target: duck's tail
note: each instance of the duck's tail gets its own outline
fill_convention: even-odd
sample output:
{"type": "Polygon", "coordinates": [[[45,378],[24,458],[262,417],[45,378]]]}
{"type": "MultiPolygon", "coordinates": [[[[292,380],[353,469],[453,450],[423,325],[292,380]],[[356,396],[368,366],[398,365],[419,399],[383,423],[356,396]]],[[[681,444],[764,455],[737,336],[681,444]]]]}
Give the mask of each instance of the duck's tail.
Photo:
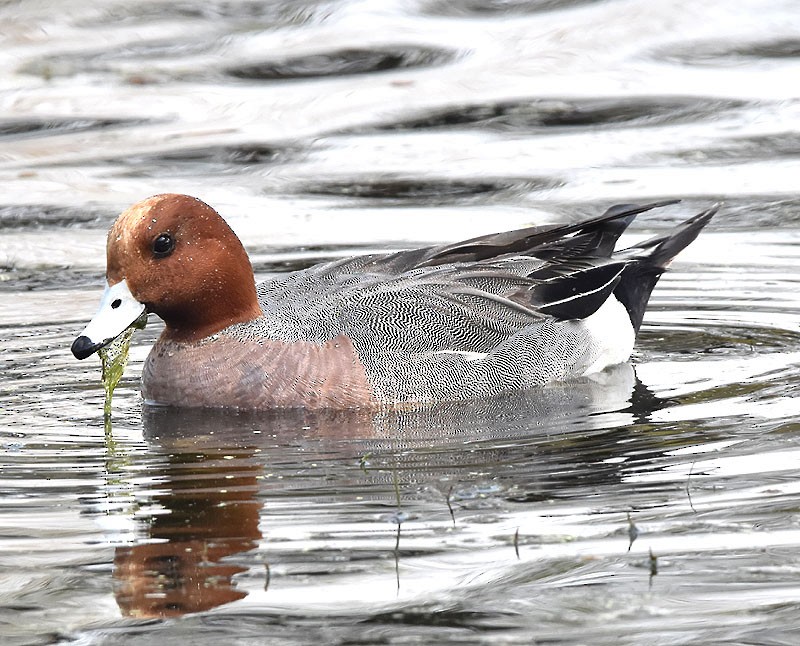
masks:
{"type": "Polygon", "coordinates": [[[719,209],[721,205],[716,204],[707,210],[680,224],[667,234],[655,237],[633,246],[615,253],[613,257],[629,261],[613,293],[628,311],[634,330],[638,333],[651,292],[662,274],[677,255],[694,240],[719,209]]]}

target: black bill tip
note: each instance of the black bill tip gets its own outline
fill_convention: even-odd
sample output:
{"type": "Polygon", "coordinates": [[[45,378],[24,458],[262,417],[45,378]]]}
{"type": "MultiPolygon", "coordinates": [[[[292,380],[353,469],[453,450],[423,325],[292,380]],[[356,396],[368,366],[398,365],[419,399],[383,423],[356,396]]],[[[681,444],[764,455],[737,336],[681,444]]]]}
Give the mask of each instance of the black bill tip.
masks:
{"type": "Polygon", "coordinates": [[[93,343],[91,339],[86,336],[82,335],[75,339],[71,347],[71,350],[73,354],[77,359],[82,360],[90,356],[102,347],[103,343],[93,343]]]}

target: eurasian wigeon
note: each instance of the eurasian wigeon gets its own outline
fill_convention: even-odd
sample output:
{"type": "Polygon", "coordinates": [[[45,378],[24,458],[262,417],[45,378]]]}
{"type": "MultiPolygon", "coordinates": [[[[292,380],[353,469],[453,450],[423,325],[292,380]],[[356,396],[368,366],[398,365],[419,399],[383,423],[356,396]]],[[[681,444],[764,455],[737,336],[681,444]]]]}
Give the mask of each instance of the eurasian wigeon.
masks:
{"type": "Polygon", "coordinates": [[[239,239],[215,210],[194,197],[164,193],[139,202],[121,214],[109,232],[107,250],[107,285],[98,313],[72,345],[73,355],[82,360],[108,344],[147,311],[158,315],[167,325],[143,365],[142,390],[145,401],[183,407],[287,408],[379,408],[480,398],[589,374],[629,359],[651,290],[673,257],[695,239],[717,210],[715,206],[662,235],[620,251],[613,250],[618,238],[638,213],[674,202],[614,206],[599,217],[572,224],[539,226],[481,237],[454,244],[337,260],[272,278],[256,286],[250,261],[239,239]]]}

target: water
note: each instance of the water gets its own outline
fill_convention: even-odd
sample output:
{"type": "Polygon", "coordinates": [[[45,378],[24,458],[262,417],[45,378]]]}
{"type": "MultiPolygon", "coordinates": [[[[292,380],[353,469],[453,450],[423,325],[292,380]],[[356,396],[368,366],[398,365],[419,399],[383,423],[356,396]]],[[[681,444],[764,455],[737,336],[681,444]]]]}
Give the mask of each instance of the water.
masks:
{"type": "Polygon", "coordinates": [[[410,643],[717,644],[796,644],[800,640],[799,401],[800,133],[800,15],[794,1],[688,2],[676,0],[420,2],[51,2],[28,0],[0,4],[0,492],[0,637],[3,644],[406,644],[410,643]],[[655,291],[632,363],[592,379],[490,402],[374,417],[360,414],[201,415],[142,409],[136,381],[158,322],[135,337],[131,363],[116,394],[112,442],[104,437],[99,365],[74,361],[67,348],[95,310],[102,289],[105,232],[120,209],[162,191],[193,193],[218,208],[245,242],[260,278],[344,255],[450,240],[508,228],[593,214],[612,203],[683,197],[681,205],[641,215],[628,240],[639,239],[719,200],[726,204],[712,225],[676,262],[655,291]]]}

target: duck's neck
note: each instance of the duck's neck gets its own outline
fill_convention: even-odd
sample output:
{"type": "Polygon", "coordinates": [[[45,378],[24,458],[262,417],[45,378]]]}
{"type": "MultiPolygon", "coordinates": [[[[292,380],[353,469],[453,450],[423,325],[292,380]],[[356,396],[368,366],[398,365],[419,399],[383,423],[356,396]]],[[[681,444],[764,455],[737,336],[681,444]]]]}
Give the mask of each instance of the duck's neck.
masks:
{"type": "Polygon", "coordinates": [[[206,284],[202,299],[198,299],[176,311],[156,312],[165,322],[166,326],[162,338],[172,341],[185,343],[196,342],[213,335],[235,324],[246,323],[261,318],[263,314],[258,302],[255,285],[252,273],[248,273],[234,280],[228,279],[218,285],[206,284]]]}
{"type": "Polygon", "coordinates": [[[260,309],[256,312],[242,312],[220,318],[216,317],[211,320],[198,323],[197,319],[192,319],[190,324],[179,319],[172,318],[165,320],[166,326],[161,336],[162,339],[180,343],[193,343],[212,336],[235,324],[251,322],[263,316],[260,309]]]}

